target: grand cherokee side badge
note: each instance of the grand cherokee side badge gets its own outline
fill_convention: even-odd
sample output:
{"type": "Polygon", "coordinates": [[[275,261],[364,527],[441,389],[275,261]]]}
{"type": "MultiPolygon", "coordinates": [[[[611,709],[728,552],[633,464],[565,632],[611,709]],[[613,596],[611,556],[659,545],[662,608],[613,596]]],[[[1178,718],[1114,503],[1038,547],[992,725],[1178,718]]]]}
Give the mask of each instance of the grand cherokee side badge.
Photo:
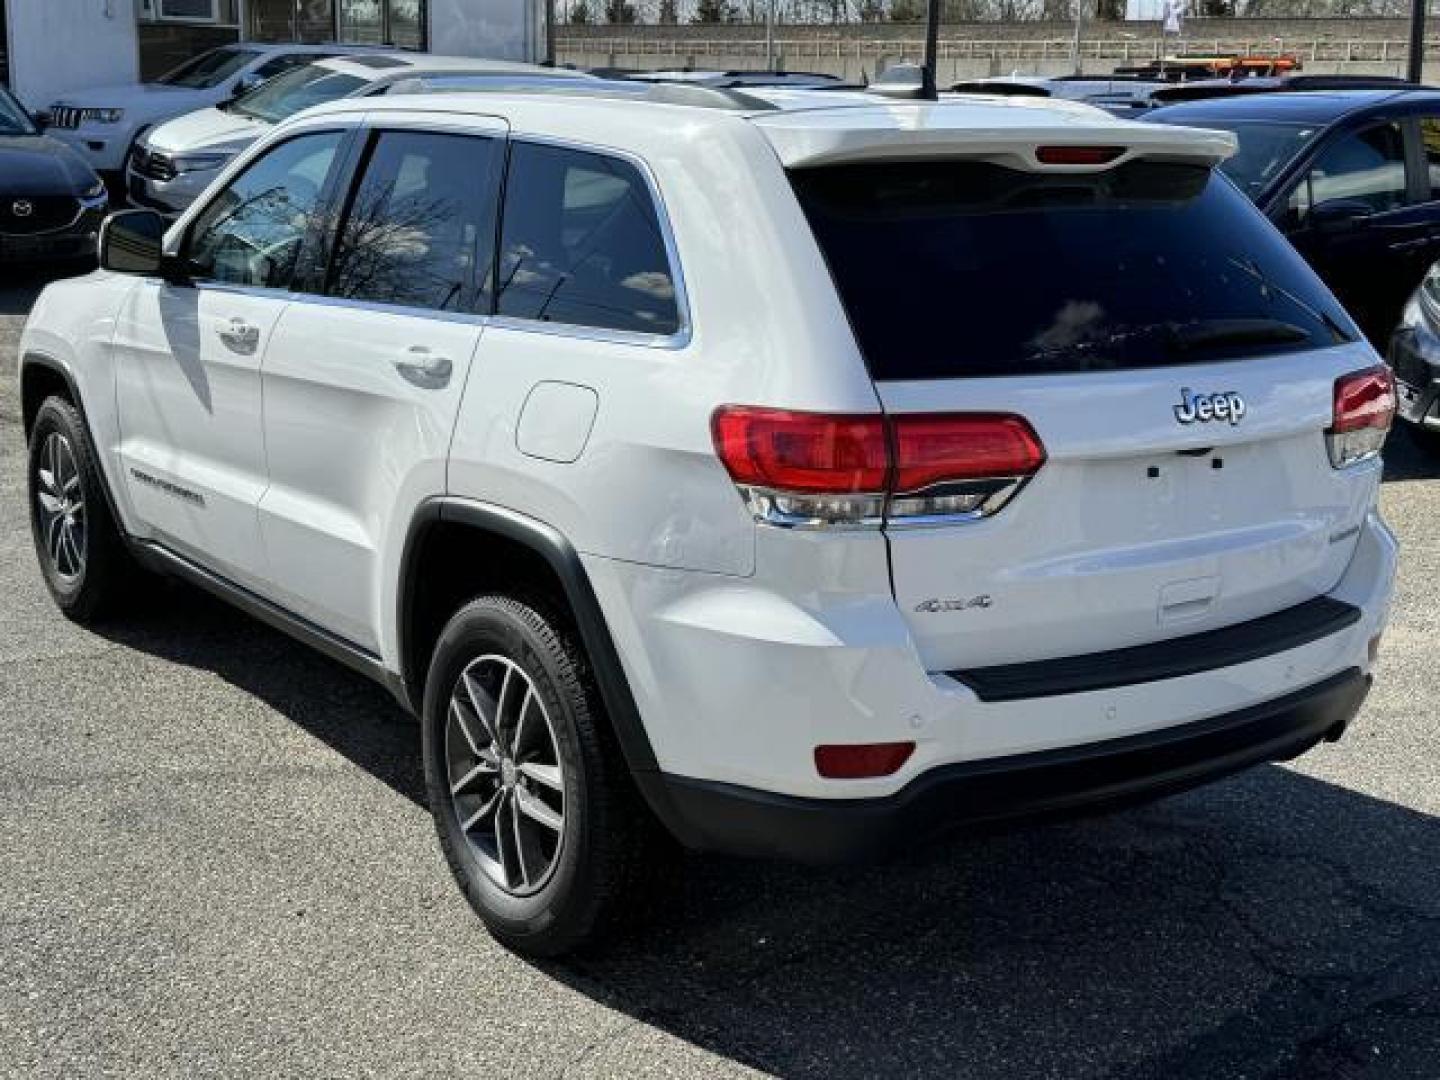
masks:
{"type": "Polygon", "coordinates": [[[983,594],[967,599],[929,599],[918,604],[914,610],[918,613],[932,613],[955,612],[971,609],[988,609],[994,604],[991,595],[983,594]]]}
{"type": "Polygon", "coordinates": [[[1232,426],[1238,424],[1247,412],[1246,402],[1239,393],[1229,391],[1206,394],[1193,392],[1189,387],[1181,388],[1181,404],[1173,407],[1177,422],[1186,425],[1198,422],[1203,423],[1219,420],[1227,420],[1232,426]]]}

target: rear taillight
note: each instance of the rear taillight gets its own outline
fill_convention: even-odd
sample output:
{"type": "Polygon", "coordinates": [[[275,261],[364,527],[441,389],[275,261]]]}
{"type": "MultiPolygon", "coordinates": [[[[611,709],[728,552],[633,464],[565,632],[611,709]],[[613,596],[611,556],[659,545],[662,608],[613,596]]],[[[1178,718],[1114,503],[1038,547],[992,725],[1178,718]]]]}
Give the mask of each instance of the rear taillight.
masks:
{"type": "Polygon", "coordinates": [[[988,516],[999,510],[1046,461],[1040,440],[1025,419],[1007,414],[929,414],[889,417],[874,415],[830,415],[724,405],[713,415],[712,427],[716,450],[758,520],[785,526],[877,525],[886,520],[897,523],[930,523],[988,516]]]}
{"type": "Polygon", "coordinates": [[[1327,448],[1333,468],[1345,468],[1377,457],[1382,449],[1396,409],[1396,396],[1392,374],[1387,366],[1378,366],[1341,377],[1335,381],[1332,425],[1326,431],[1327,448]]]}

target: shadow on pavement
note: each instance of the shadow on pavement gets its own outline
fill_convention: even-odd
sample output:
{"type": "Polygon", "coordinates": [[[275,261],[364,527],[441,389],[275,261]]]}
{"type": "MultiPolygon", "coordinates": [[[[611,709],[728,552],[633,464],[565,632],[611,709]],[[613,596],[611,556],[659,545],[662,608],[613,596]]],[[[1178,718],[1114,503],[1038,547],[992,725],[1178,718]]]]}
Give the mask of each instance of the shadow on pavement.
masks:
{"type": "MultiPolygon", "coordinates": [[[[984,1078],[1101,1076],[1137,1080],[1195,1077],[1433,1077],[1440,1074],[1440,820],[1272,765],[1154,806],[1101,818],[949,840],[878,867],[826,871],[690,855],[673,909],[655,925],[597,955],[542,966],[552,977],[626,1015],[614,1037],[649,1024],[719,1056],[785,1077],[935,1076],[984,1078]]],[[[418,729],[378,687],[201,594],[166,584],[146,613],[108,632],[117,642],[219,675],[263,700],[408,799],[424,804],[418,729]]],[[[604,1044],[588,1060],[604,1072],[604,1044]]]]}
{"type": "Polygon", "coordinates": [[[1404,425],[1397,424],[1387,440],[1384,450],[1385,471],[1384,478],[1385,482],[1430,479],[1440,477],[1440,438],[1436,442],[1436,448],[1433,452],[1420,446],[1404,425]]]}

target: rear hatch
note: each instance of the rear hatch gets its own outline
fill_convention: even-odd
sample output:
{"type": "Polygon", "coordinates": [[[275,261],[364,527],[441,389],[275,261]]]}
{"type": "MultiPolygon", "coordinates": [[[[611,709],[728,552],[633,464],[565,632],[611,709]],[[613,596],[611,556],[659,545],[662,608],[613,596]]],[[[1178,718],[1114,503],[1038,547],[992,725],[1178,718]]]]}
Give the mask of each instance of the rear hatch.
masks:
{"type": "Polygon", "coordinates": [[[885,521],[895,596],[930,669],[945,671],[1113,650],[1238,624],[1301,604],[1334,588],[1347,564],[1378,479],[1376,432],[1334,465],[1337,381],[1377,363],[1347,316],[1306,265],[1227,180],[1213,171],[1215,143],[1196,140],[1197,151],[1128,146],[1122,126],[1094,135],[1053,133],[974,156],[961,140],[942,154],[932,134],[921,160],[906,159],[902,137],[847,162],[843,153],[789,162],[791,179],[845,305],[903,461],[907,429],[944,431],[958,417],[1013,424],[982,436],[1016,441],[982,487],[939,484],[928,493],[972,498],[907,502],[892,492],[885,521]]]}

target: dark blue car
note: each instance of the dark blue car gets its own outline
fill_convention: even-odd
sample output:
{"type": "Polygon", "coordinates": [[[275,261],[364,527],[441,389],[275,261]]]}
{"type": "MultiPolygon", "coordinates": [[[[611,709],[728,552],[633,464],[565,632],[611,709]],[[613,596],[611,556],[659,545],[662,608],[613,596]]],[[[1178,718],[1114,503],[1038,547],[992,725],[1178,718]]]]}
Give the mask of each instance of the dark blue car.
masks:
{"type": "Polygon", "coordinates": [[[1374,344],[1383,349],[1406,301],[1440,253],[1440,90],[1405,88],[1237,95],[1168,106],[1148,114],[1146,121],[1227,130],[1238,136],[1240,151],[1222,167],[1225,172],[1287,236],[1346,306],[1374,344]]]}

